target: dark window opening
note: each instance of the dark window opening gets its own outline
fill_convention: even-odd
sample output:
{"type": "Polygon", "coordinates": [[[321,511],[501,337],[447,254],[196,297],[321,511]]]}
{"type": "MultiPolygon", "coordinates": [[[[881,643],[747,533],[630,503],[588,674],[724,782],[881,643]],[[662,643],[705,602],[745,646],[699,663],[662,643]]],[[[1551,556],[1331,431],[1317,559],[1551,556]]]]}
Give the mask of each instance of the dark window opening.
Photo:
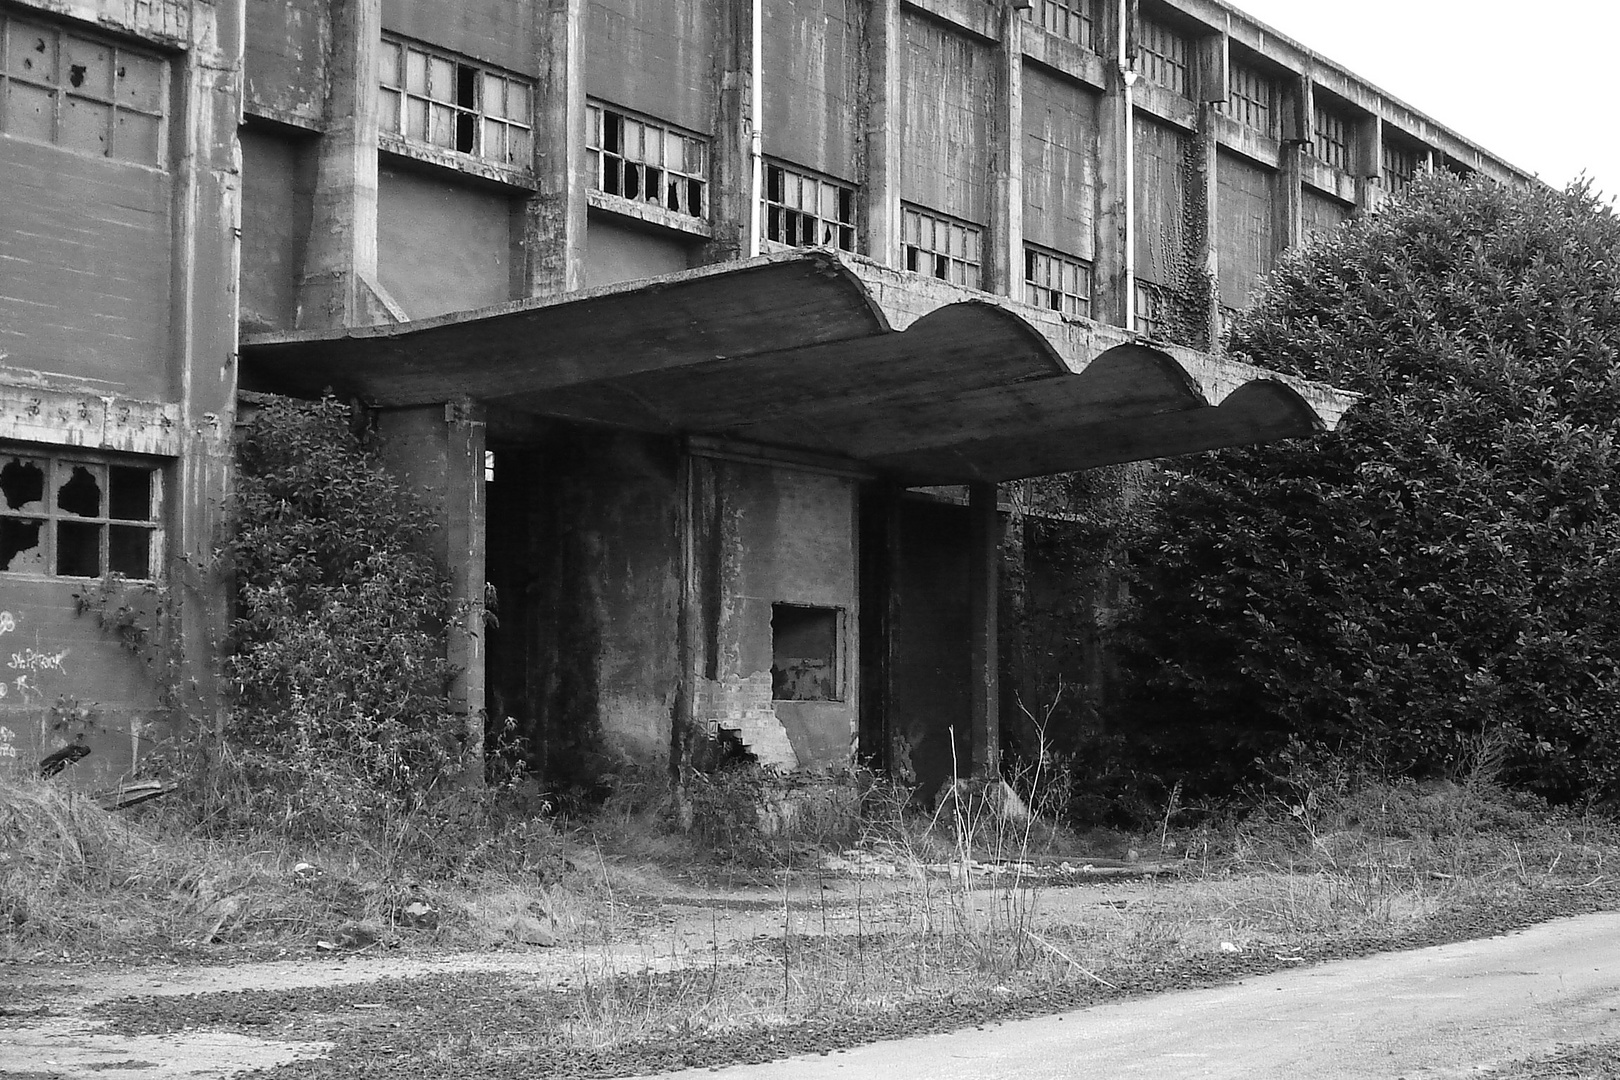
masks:
{"type": "Polygon", "coordinates": [[[13,457],[0,471],[0,491],[4,496],[7,508],[14,510],[23,509],[33,504],[42,503],[44,498],[45,476],[44,471],[38,463],[13,457]]]}
{"type": "Polygon", "coordinates": [[[26,569],[41,563],[40,535],[44,522],[39,520],[0,518],[0,571],[26,569]],[[17,556],[33,553],[30,557],[18,562],[17,556]]]}
{"type": "Polygon", "coordinates": [[[781,604],[773,604],[772,609],[772,697],[777,700],[800,701],[835,701],[841,699],[838,657],[839,609],[781,604]]]}
{"type": "Polygon", "coordinates": [[[58,576],[99,577],[101,573],[100,546],[101,527],[94,524],[59,520],[57,524],[57,571],[58,576]]]}
{"type": "Polygon", "coordinates": [[[109,468],[109,517],[129,521],[152,521],[152,472],[148,469],[113,466],[109,468]]]}
{"type": "Polygon", "coordinates": [[[74,466],[70,479],[57,491],[57,505],[59,509],[81,517],[99,517],[101,507],[101,490],[92,474],[82,466],[74,466]]]}

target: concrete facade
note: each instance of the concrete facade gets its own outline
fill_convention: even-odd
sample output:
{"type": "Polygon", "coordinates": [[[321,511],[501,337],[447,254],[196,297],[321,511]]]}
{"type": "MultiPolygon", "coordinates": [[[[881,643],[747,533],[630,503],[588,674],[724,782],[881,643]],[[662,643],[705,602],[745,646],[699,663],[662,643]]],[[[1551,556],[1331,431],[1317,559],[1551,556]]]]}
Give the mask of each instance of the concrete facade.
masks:
{"type": "Polygon", "coordinates": [[[476,746],[487,715],[528,735],[534,765],[580,785],[624,759],[680,768],[709,742],[783,768],[840,768],[864,757],[938,781],[952,768],[995,769],[996,481],[1276,436],[1335,421],[1343,401],[1227,363],[1210,350],[1222,320],[1287,248],[1369,209],[1418,168],[1448,168],[1520,183],[1529,177],[1326,59],[1213,0],[726,0],[0,0],[8,46],[0,79],[46,111],[0,110],[0,463],[11,464],[0,553],[0,654],[11,689],[0,701],[0,763],[33,761],[82,732],[93,754],[76,772],[110,784],[165,716],[214,724],[226,594],[209,569],[228,473],[240,330],[253,386],[307,392],[342,383],[377,410],[393,464],[441,513],[444,560],[469,604],[494,585],[501,629],[457,638],[458,700],[476,746]],[[121,589],[164,605],[162,649],[129,649],[78,601],[107,570],[138,570],[131,543],[151,556],[121,589]],[[94,515],[48,505],[79,468],[102,487],[94,515]],[[962,506],[936,506],[907,487],[962,483],[962,506]],[[811,263],[740,261],[818,244],[833,254],[811,263]],[[128,54],[101,97],[78,83],[128,54]],[[706,269],[753,266],[728,293],[706,269]],[[1173,410],[1221,406],[1215,427],[1173,410]],[[51,491],[30,498],[35,462],[51,491]]]}

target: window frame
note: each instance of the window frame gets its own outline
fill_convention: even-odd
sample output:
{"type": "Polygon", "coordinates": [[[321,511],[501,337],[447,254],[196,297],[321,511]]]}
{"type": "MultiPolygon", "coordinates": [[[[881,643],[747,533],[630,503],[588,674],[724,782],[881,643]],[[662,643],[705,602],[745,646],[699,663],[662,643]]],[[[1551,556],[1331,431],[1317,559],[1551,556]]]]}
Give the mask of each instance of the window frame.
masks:
{"type": "Polygon", "coordinates": [[[1136,40],[1138,71],[1146,81],[1186,98],[1191,98],[1193,38],[1170,23],[1143,13],[1138,20],[1136,40]]]}
{"type": "Polygon", "coordinates": [[[636,217],[650,216],[656,221],[676,228],[706,232],[711,208],[710,175],[712,148],[710,137],[599,99],[587,99],[585,149],[591,194],[605,209],[622,209],[636,217]],[[648,131],[658,132],[659,158],[657,162],[627,156],[625,133],[629,125],[637,125],[644,156],[648,131]],[[618,150],[606,147],[609,115],[621,121],[618,150]],[[671,169],[666,160],[671,138],[683,149],[680,169],[671,169]],[[674,201],[685,205],[670,206],[669,176],[684,180],[674,201]],[[647,198],[649,172],[658,171],[658,198],[647,198]],[[638,194],[625,195],[630,175],[636,175],[638,194]],[[700,157],[695,170],[685,155],[695,149],[700,157]],[[699,205],[695,211],[689,209],[695,192],[699,205]],[[606,180],[615,161],[613,186],[606,180]]]}
{"type": "Polygon", "coordinates": [[[1277,82],[1263,69],[1233,56],[1229,64],[1227,115],[1236,122],[1273,138],[1277,136],[1279,95],[1277,82]]]}
{"type": "Polygon", "coordinates": [[[1311,149],[1313,156],[1326,165],[1347,173],[1353,172],[1356,118],[1317,99],[1313,103],[1312,116],[1312,136],[1311,149]]]}
{"type": "Polygon", "coordinates": [[[1026,241],[1024,245],[1024,296],[1026,304],[1072,317],[1091,318],[1094,288],[1094,267],[1091,261],[1026,241]],[[1084,291],[1071,291],[1068,287],[1067,271],[1074,271],[1076,285],[1083,283],[1084,291]],[[1044,270],[1044,283],[1031,273],[1044,270]],[[1053,271],[1057,272],[1057,283],[1053,285],[1053,271]]]}
{"type": "Polygon", "coordinates": [[[42,500],[12,509],[8,498],[0,493],[0,519],[41,523],[38,545],[43,549],[43,565],[27,568],[0,567],[0,577],[36,580],[90,581],[116,574],[130,581],[156,582],[162,580],[165,561],[165,469],[163,461],[142,455],[101,453],[49,445],[0,441],[0,471],[15,461],[45,464],[42,500]],[[97,537],[97,574],[61,573],[62,550],[60,525],[93,526],[97,537]],[[114,515],[111,470],[126,469],[147,474],[147,518],[140,519],[114,515]],[[100,504],[96,515],[78,514],[59,506],[60,491],[73,477],[74,468],[85,468],[98,482],[100,504]],[[111,547],[115,529],[138,529],[146,534],[146,572],[139,575],[114,565],[111,547]]]}
{"type": "Polygon", "coordinates": [[[781,601],[771,603],[772,705],[785,703],[802,704],[839,704],[849,701],[849,691],[846,652],[847,631],[846,627],[847,609],[842,606],[781,601]],[[831,622],[832,646],[830,655],[832,694],[822,697],[778,697],[778,643],[777,624],[778,612],[785,609],[800,612],[823,612],[831,622]]]}
{"type": "Polygon", "coordinates": [[[984,226],[931,210],[915,204],[903,202],[901,206],[901,225],[900,250],[902,267],[906,270],[974,289],[982,289],[984,226]],[[930,243],[937,242],[942,228],[946,234],[946,250],[922,246],[924,222],[928,225],[927,236],[930,243]],[[931,269],[921,269],[922,255],[931,256],[931,269]],[[959,252],[952,250],[956,236],[962,238],[959,252]]]}
{"type": "MultiPolygon", "coordinates": [[[[12,8],[0,8],[0,134],[38,145],[49,145],[71,152],[165,172],[169,164],[169,107],[171,73],[169,60],[159,52],[129,43],[32,10],[24,17],[12,8]],[[106,110],[101,153],[64,141],[65,117],[76,102],[106,110]],[[15,46],[19,25],[49,32],[50,75],[29,75],[13,69],[14,59],[25,51],[15,46]],[[49,138],[22,132],[13,113],[23,96],[15,91],[19,85],[35,95],[44,92],[50,99],[49,138]],[[63,84],[87,75],[86,65],[73,65],[65,47],[70,41],[92,49],[106,49],[107,90],[63,84]],[[150,122],[149,152],[137,157],[120,153],[124,117],[140,117],[150,122]],[[154,82],[144,93],[131,84],[119,86],[131,61],[137,60],[150,69],[154,82]],[[65,81],[61,76],[64,63],[73,71],[65,81]]],[[[39,48],[31,51],[45,51],[46,39],[41,38],[39,48]]]]}
{"type": "Polygon", "coordinates": [[[1380,146],[1380,170],[1385,190],[1392,194],[1397,194],[1405,190],[1416,178],[1423,168],[1424,149],[1398,137],[1394,137],[1386,130],[1380,146]],[[1409,169],[1400,169],[1401,164],[1409,164],[1409,169]]]}
{"type": "Polygon", "coordinates": [[[761,189],[764,240],[769,245],[783,249],[822,247],[854,253],[858,251],[860,238],[857,220],[858,189],[855,185],[773,158],[766,158],[764,182],[761,189]],[[781,239],[787,223],[796,219],[811,226],[823,238],[830,229],[835,235],[831,243],[825,239],[805,242],[781,239]],[[796,181],[799,202],[791,205],[786,199],[789,179],[796,181]],[[829,218],[824,212],[829,191],[835,213],[844,213],[843,217],[829,218]],[[784,182],[777,198],[772,197],[773,181],[779,178],[784,182]],[[804,209],[804,195],[807,185],[811,193],[812,210],[804,209]]]}
{"type": "Polygon", "coordinates": [[[534,78],[391,32],[384,32],[380,40],[378,67],[379,111],[378,122],[384,150],[431,154],[434,161],[447,154],[450,161],[525,177],[532,175],[535,143],[535,103],[537,84],[534,78]],[[449,142],[434,140],[435,116],[449,117],[449,142]],[[499,83],[503,100],[499,113],[492,112],[488,98],[490,82],[499,83]],[[422,57],[422,88],[412,89],[412,54],[422,57]],[[422,103],[422,135],[412,134],[412,104],[422,103]],[[471,105],[460,99],[463,73],[469,73],[473,92],[471,105]],[[461,149],[461,126],[466,121],[473,133],[471,150],[461,149]],[[447,67],[451,85],[443,89],[448,96],[441,97],[436,77],[447,67]],[[488,145],[492,126],[500,132],[501,146],[493,156],[488,145]],[[512,103],[513,87],[525,92],[521,110],[512,103]]]}

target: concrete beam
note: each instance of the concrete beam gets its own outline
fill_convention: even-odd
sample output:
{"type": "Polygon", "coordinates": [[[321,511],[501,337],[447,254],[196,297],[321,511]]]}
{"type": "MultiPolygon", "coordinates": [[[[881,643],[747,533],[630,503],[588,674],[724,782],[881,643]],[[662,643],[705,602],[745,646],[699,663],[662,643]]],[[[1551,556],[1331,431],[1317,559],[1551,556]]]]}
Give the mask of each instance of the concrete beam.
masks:
{"type": "Polygon", "coordinates": [[[753,39],[752,0],[723,0],[706,6],[716,23],[718,89],[711,162],[710,219],[714,233],[701,249],[700,262],[707,265],[749,256],[749,231],[753,216],[751,136],[755,122],[751,100],[753,39]]]}
{"type": "Polygon", "coordinates": [[[1007,296],[1021,297],[1023,278],[1023,111],[1022,107],[1023,55],[1022,39],[1026,21],[1022,12],[1008,0],[1004,0],[999,11],[999,37],[995,57],[995,98],[991,136],[992,142],[991,233],[986,270],[986,290],[1007,296]]]}
{"type": "Polygon", "coordinates": [[[900,166],[901,159],[898,132],[898,109],[903,35],[900,20],[900,0],[872,0],[867,11],[866,32],[864,36],[866,84],[862,96],[864,167],[860,196],[863,254],[887,266],[898,266],[900,166]]]}

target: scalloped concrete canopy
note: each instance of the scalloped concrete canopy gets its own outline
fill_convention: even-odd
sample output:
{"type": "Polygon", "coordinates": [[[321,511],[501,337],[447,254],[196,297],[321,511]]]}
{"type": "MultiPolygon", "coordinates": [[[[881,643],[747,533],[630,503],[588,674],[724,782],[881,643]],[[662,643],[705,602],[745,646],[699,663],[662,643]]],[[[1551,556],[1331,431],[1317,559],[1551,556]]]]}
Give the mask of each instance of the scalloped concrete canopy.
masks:
{"type": "Polygon", "coordinates": [[[330,388],[381,406],[423,405],[468,397],[520,413],[663,433],[714,436],[830,456],[914,483],[998,481],[1306,435],[1334,427],[1355,395],[1018,303],[840,253],[818,250],[775,255],[652,279],[399,324],[249,336],[242,347],[251,374],[265,386],[307,394],[330,388]]]}

